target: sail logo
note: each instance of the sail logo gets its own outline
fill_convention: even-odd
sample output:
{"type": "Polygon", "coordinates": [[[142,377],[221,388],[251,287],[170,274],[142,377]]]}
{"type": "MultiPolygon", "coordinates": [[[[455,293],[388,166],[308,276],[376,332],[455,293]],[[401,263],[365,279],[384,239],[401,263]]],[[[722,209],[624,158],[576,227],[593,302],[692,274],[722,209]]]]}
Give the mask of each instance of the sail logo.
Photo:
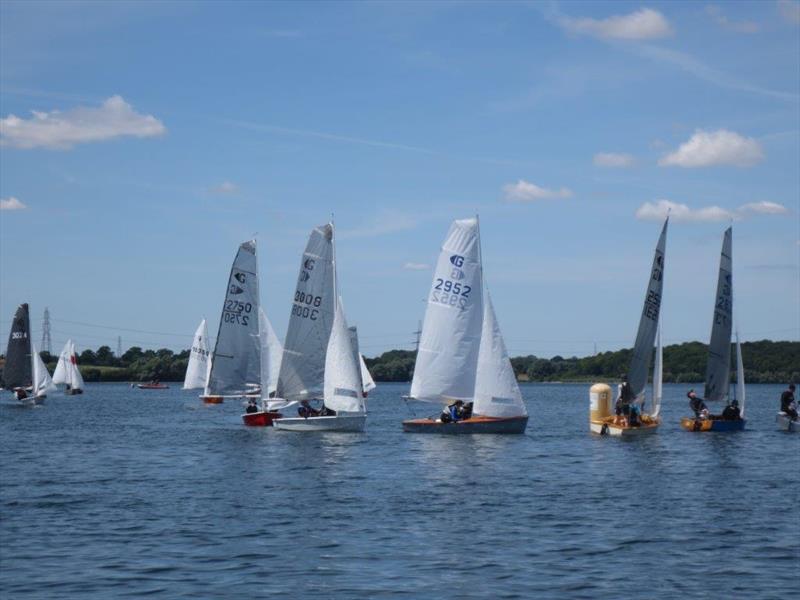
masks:
{"type": "Polygon", "coordinates": [[[450,278],[456,280],[460,280],[464,279],[465,275],[463,271],[461,269],[455,268],[451,270],[450,278]]]}
{"type": "Polygon", "coordinates": [[[237,295],[243,293],[244,291],[242,288],[234,284],[231,284],[229,290],[229,294],[233,295],[237,295]]]}
{"type": "Polygon", "coordinates": [[[315,260],[311,258],[309,258],[305,260],[303,264],[305,269],[309,270],[310,271],[314,269],[315,264],[315,260]]]}
{"type": "Polygon", "coordinates": [[[310,279],[310,275],[306,270],[302,271],[299,277],[299,280],[302,284],[310,279]]]}
{"type": "Polygon", "coordinates": [[[464,257],[460,255],[452,255],[449,260],[452,264],[457,267],[462,267],[464,262],[464,257]]]}
{"type": "Polygon", "coordinates": [[[235,273],[234,276],[237,281],[243,285],[244,285],[246,281],[246,277],[244,273],[235,273]]]}

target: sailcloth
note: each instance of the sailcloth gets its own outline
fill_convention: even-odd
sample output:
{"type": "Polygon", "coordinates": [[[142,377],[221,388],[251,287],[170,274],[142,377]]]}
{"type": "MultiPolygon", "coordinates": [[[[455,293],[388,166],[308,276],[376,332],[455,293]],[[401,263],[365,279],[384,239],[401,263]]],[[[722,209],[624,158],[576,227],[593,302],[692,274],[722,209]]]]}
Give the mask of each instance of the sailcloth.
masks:
{"type": "Polygon", "coordinates": [[[653,406],[652,417],[658,417],[660,413],[663,393],[663,352],[661,338],[661,328],[659,323],[656,341],[656,348],[655,361],[653,375],[653,406]]]}
{"type": "Polygon", "coordinates": [[[377,387],[369,371],[362,354],[359,354],[359,360],[361,375],[363,391],[366,393],[376,388],[377,387]]]}
{"type": "Polygon", "coordinates": [[[203,319],[195,332],[193,340],[183,388],[187,390],[205,388],[208,380],[208,376],[211,362],[208,344],[208,333],[206,320],[203,319]]]}
{"type": "Polygon", "coordinates": [[[330,223],[313,229],[302,257],[298,279],[287,330],[277,385],[276,396],[291,401],[314,398],[323,395],[327,349],[334,319],[334,278],[332,238],[334,229],[330,223]]]}
{"type": "Polygon", "coordinates": [[[351,413],[364,413],[365,409],[360,371],[356,353],[351,342],[351,335],[342,308],[341,302],[337,302],[333,323],[326,354],[324,370],[324,402],[326,406],[338,412],[351,413]]]}
{"type": "Polygon", "coordinates": [[[16,387],[29,387],[32,383],[33,375],[32,370],[29,308],[27,303],[23,303],[17,308],[11,324],[5,358],[5,362],[3,370],[3,379],[7,388],[12,389],[16,387]]]}
{"type": "Polygon", "coordinates": [[[480,258],[479,227],[477,217],[453,222],[441,250],[427,302],[427,306],[411,388],[410,397],[420,400],[448,403],[456,399],[471,400],[475,392],[475,372],[477,367],[483,316],[483,291],[480,258]]]}
{"type": "MultiPolygon", "coordinates": [[[[359,379],[360,383],[359,388],[363,396],[364,384],[361,377],[360,358],[360,353],[357,326],[349,326],[348,331],[350,339],[351,348],[354,359],[359,368],[358,369],[359,379]]],[[[341,299],[339,301],[341,304],[341,299]]]]}
{"type": "Polygon", "coordinates": [[[492,417],[511,417],[528,415],[521,394],[496,317],[491,298],[487,292],[484,307],[482,330],[475,383],[473,414],[492,417]]]}
{"type": "Polygon", "coordinates": [[[261,384],[262,390],[268,394],[276,390],[282,356],[283,352],[283,348],[270,322],[262,308],[259,308],[259,312],[261,355],[261,384]]]}
{"type": "Polygon", "coordinates": [[[725,231],[721,253],[716,298],[713,318],[705,382],[705,389],[704,396],[706,400],[715,401],[727,399],[730,382],[730,371],[733,297],[732,296],[732,228],[730,227],[725,231]]]}
{"type": "Polygon", "coordinates": [[[36,345],[32,345],[32,358],[33,386],[33,395],[36,396],[48,393],[57,389],[50,375],[35,346],[36,345]]]}
{"type": "Polygon", "coordinates": [[[225,299],[220,319],[219,328],[205,395],[241,395],[248,392],[248,384],[258,384],[260,380],[260,352],[258,315],[259,301],[256,249],[255,239],[240,244],[230,272],[225,299]]]}
{"type": "Polygon", "coordinates": [[[59,356],[58,362],[52,377],[54,384],[63,384],[68,382],[67,375],[67,367],[70,357],[71,340],[68,339],[59,356]]]}
{"type": "Polygon", "coordinates": [[[662,296],[663,284],[665,249],[668,223],[668,217],[664,224],[655,251],[643,307],[628,375],[628,380],[634,394],[642,400],[646,388],[655,338],[658,327],[662,296]]]}
{"type": "Polygon", "coordinates": [[[84,381],[78,366],[76,348],[74,343],[70,339],[69,357],[67,365],[67,379],[66,383],[68,383],[72,389],[83,389],[84,385],[84,381]]]}

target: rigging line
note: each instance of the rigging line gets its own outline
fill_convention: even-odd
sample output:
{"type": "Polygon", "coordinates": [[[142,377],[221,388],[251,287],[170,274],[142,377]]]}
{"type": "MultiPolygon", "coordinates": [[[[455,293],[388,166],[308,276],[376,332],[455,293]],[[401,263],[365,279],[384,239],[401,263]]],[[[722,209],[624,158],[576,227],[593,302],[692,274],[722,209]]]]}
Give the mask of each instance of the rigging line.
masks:
{"type": "Polygon", "coordinates": [[[51,319],[51,322],[58,322],[84,326],[96,328],[113,330],[118,331],[124,331],[156,335],[169,336],[184,337],[193,338],[193,334],[166,332],[162,332],[121,327],[114,326],[100,325],[83,322],[72,321],[63,319],[51,319]]]}

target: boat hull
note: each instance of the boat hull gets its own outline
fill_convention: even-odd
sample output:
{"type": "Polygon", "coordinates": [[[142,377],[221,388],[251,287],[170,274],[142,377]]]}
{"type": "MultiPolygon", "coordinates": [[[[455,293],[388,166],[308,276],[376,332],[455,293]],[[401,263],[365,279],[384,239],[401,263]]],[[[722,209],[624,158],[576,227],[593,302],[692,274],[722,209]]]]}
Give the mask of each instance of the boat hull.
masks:
{"type": "Polygon", "coordinates": [[[322,416],[304,418],[300,417],[273,419],[273,426],[277,429],[300,432],[305,431],[325,431],[348,432],[361,432],[365,430],[366,414],[350,414],[348,415],[322,416]]]}
{"type": "Polygon", "coordinates": [[[224,398],[222,396],[202,395],[201,394],[200,399],[206,404],[221,404],[224,402],[224,398]]]}
{"type": "Polygon", "coordinates": [[[140,384],[136,384],[138,389],[148,390],[152,390],[169,389],[169,386],[165,385],[140,384]]]}
{"type": "Polygon", "coordinates": [[[776,415],[776,422],[780,430],[791,432],[800,432],[800,420],[792,420],[786,413],[780,412],[776,415]]]}
{"type": "Polygon", "coordinates": [[[638,426],[631,426],[615,423],[613,417],[600,420],[590,420],[590,432],[600,435],[606,435],[616,437],[636,437],[656,433],[660,424],[660,419],[650,419],[649,422],[645,422],[638,426]]]}
{"type": "Polygon", "coordinates": [[[460,421],[444,423],[438,420],[430,419],[415,419],[403,421],[403,431],[410,433],[427,433],[453,435],[462,434],[521,434],[525,431],[529,416],[508,417],[504,418],[477,416],[460,421]]]}
{"type": "Polygon", "coordinates": [[[746,421],[745,419],[733,420],[709,419],[698,419],[687,417],[683,417],[680,423],[682,428],[688,431],[695,432],[706,432],[711,431],[715,432],[736,431],[744,430],[746,421]]]}
{"type": "Polygon", "coordinates": [[[69,390],[65,390],[65,395],[76,395],[83,394],[83,390],[81,389],[71,389],[69,390]]]}
{"type": "Polygon", "coordinates": [[[258,412],[248,413],[242,414],[242,418],[245,425],[250,426],[259,426],[264,427],[273,425],[273,421],[282,417],[281,413],[273,411],[260,411],[258,412]]]}

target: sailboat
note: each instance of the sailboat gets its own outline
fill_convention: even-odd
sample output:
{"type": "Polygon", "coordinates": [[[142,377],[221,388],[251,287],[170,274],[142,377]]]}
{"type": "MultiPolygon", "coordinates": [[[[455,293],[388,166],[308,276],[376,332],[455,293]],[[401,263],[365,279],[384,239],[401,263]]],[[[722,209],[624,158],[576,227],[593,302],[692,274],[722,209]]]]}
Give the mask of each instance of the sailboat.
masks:
{"type": "Polygon", "coordinates": [[[32,395],[37,404],[42,403],[46,397],[47,393],[58,390],[57,389],[36,347],[33,343],[31,356],[32,362],[32,395]]]}
{"type": "Polygon", "coordinates": [[[260,307],[257,268],[256,245],[255,239],[240,244],[230,272],[210,368],[201,399],[208,404],[219,404],[227,397],[242,397],[251,392],[260,380],[260,352],[258,311],[260,307]]]}
{"type": "Polygon", "coordinates": [[[527,425],[528,416],[489,295],[484,289],[478,217],[453,221],[441,250],[429,295],[409,399],[445,405],[459,401],[472,403],[472,414],[467,418],[450,422],[434,417],[402,421],[405,432],[454,434],[469,433],[523,433],[527,425]]]}
{"type": "Polygon", "coordinates": [[[305,417],[277,418],[272,423],[278,429],[297,431],[322,431],[363,432],[366,420],[366,411],[359,364],[353,345],[341,301],[336,292],[336,274],[334,226],[330,223],[312,230],[303,258],[289,323],[273,406],[287,406],[296,402],[322,397],[324,410],[318,415],[305,417]]]}
{"type": "Polygon", "coordinates": [[[208,332],[206,319],[202,319],[194,335],[192,344],[183,387],[184,390],[203,389],[207,386],[209,373],[211,364],[210,352],[208,346],[208,332]]]}
{"type": "Polygon", "coordinates": [[[681,426],[688,431],[730,431],[743,430],[745,426],[745,387],[743,361],[737,332],[736,349],[737,372],[736,399],[729,398],[730,384],[733,311],[732,264],[732,226],[725,231],[721,251],[716,299],[714,309],[705,380],[704,399],[713,402],[724,401],[730,405],[738,404],[740,419],[726,419],[711,415],[707,418],[685,417],[681,419],[681,426]]]}
{"type": "MultiPolygon", "coordinates": [[[[259,307],[259,341],[261,348],[261,355],[260,378],[261,384],[260,393],[261,405],[260,410],[244,413],[242,417],[244,424],[250,426],[270,426],[275,418],[282,416],[278,411],[270,409],[270,401],[276,391],[278,378],[283,350],[282,346],[272,326],[263,309],[259,307]]],[[[281,402],[276,405],[284,404],[281,402]]]]}
{"type": "Polygon", "coordinates": [[[27,303],[23,303],[17,309],[13,318],[6,351],[3,378],[6,388],[14,392],[18,400],[23,404],[29,406],[43,402],[47,392],[53,387],[48,373],[35,348],[31,343],[30,328],[29,307],[27,303]],[[26,390],[32,391],[30,397],[26,390]]]}
{"type": "Polygon", "coordinates": [[[662,297],[666,239],[669,219],[664,222],[655,250],[628,375],[628,382],[635,397],[634,403],[641,413],[637,422],[624,415],[613,415],[612,408],[611,388],[606,384],[594,384],[590,389],[590,429],[593,433],[616,436],[628,436],[654,433],[660,424],[660,413],[662,393],[663,361],[660,320],[661,304],[662,297]],[[644,411],[648,376],[654,341],[656,345],[655,362],[653,373],[653,397],[652,406],[649,412],[644,411]]]}
{"type": "Polygon", "coordinates": [[[71,339],[68,339],[61,353],[55,370],[52,379],[54,384],[66,384],[65,394],[70,395],[75,395],[83,393],[84,382],[77,364],[77,355],[74,344],[71,339]]]}

